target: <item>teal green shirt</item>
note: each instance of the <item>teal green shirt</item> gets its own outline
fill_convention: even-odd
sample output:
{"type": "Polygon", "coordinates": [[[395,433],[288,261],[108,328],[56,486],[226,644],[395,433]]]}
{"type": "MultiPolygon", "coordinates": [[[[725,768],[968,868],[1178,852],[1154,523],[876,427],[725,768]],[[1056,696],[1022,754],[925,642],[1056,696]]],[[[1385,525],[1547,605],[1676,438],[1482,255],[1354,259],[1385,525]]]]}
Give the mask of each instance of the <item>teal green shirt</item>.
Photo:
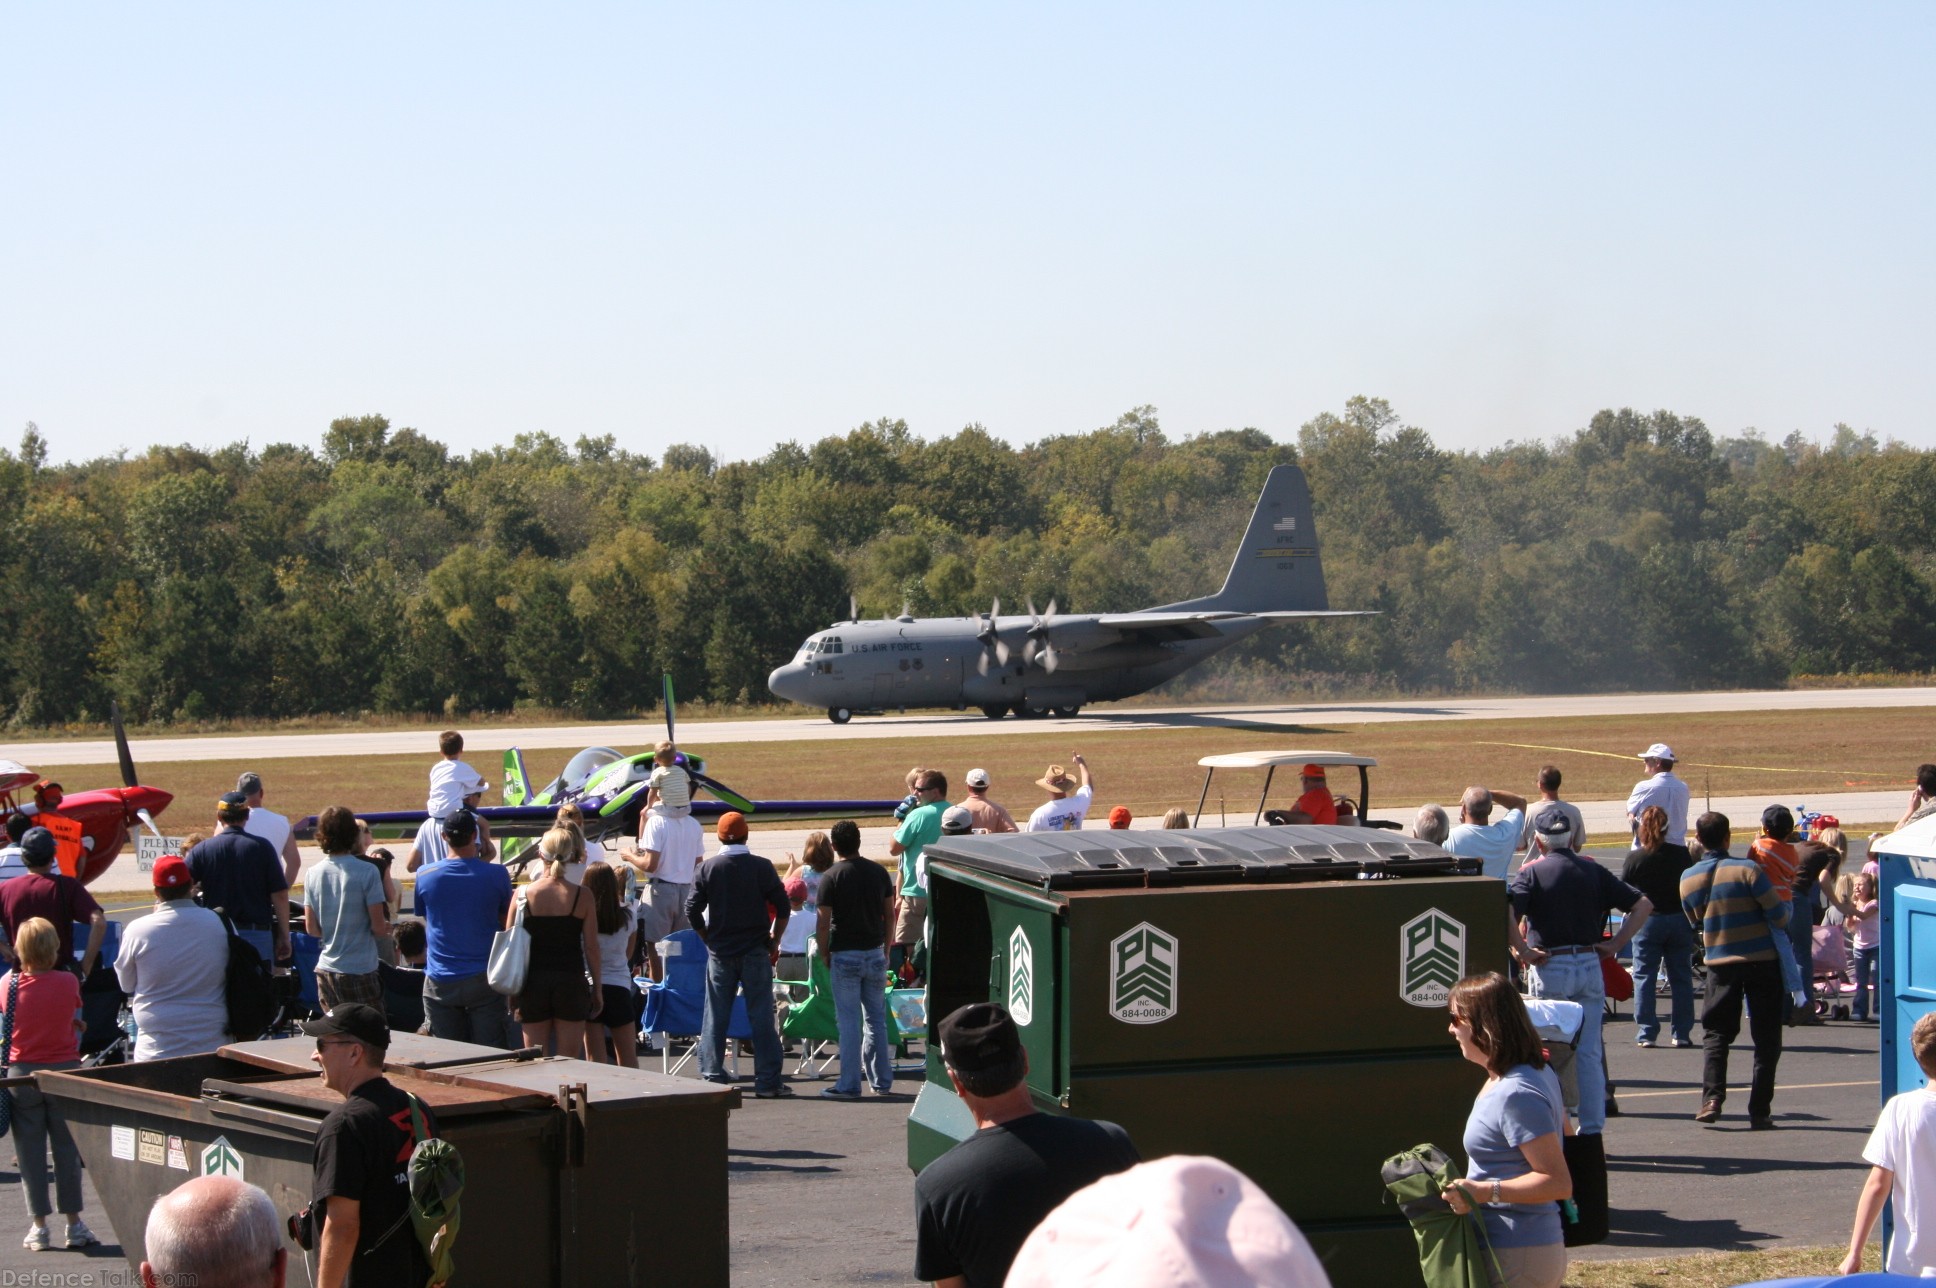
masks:
{"type": "Polygon", "coordinates": [[[894,840],[902,846],[904,851],[900,857],[900,894],[906,897],[926,897],[925,866],[920,860],[925,847],[941,836],[941,816],[949,805],[944,800],[918,807],[910,812],[894,833],[894,840]]]}

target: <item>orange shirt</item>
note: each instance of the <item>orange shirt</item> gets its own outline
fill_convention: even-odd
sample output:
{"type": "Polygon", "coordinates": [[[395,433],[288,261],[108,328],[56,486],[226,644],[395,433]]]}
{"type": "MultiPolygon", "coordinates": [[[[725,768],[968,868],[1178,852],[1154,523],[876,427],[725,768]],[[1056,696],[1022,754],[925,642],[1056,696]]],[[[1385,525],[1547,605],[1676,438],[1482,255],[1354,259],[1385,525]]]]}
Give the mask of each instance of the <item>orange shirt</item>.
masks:
{"type": "Polygon", "coordinates": [[[1763,836],[1752,842],[1749,854],[1763,869],[1773,887],[1777,898],[1785,902],[1793,901],[1792,887],[1799,868],[1798,853],[1793,845],[1763,836]]]}
{"type": "Polygon", "coordinates": [[[1320,788],[1304,793],[1296,803],[1293,809],[1308,815],[1314,824],[1335,825],[1339,819],[1334,798],[1327,789],[1320,788]]]}

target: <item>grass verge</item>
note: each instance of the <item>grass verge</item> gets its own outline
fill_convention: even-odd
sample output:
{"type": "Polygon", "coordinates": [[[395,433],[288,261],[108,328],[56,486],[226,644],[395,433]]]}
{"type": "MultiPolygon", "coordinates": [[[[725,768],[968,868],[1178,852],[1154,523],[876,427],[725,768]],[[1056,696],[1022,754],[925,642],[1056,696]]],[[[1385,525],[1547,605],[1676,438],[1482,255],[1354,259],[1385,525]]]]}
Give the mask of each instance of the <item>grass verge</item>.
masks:
{"type": "MultiPolygon", "coordinates": [[[[1834,1274],[1846,1250],[1841,1247],[1829,1248],[1779,1248],[1756,1251],[1608,1261],[1577,1261],[1569,1266],[1565,1282],[1568,1288],[1723,1288],[1770,1279],[1834,1274]]],[[[1879,1269],[1882,1263],[1880,1243],[1868,1245],[1864,1269],[1879,1269]]]]}
{"type": "MultiPolygon", "coordinates": [[[[1034,782],[1047,765],[1082,750],[1097,776],[1097,815],[1120,802],[1142,817],[1180,804],[1194,809],[1204,777],[1196,759],[1214,752],[1320,746],[1372,755],[1381,762],[1371,773],[1373,816],[1399,818],[1400,808],[1430,799],[1455,805],[1462,789],[1473,781],[1532,795],[1537,769],[1549,760],[1564,769],[1563,795],[1574,800],[1624,799],[1640,772],[1634,753],[1658,739],[1677,747],[1698,809],[1706,796],[1753,795],[1794,805],[1828,792],[1907,790],[1914,766],[1930,758],[1930,707],[1794,713],[1771,712],[1307,726],[1295,729],[1199,728],[1065,734],[938,735],[897,739],[692,745],[720,781],[753,798],[899,798],[906,770],[917,763],[942,767],[956,796],[968,767],[983,766],[994,776],[992,795],[1019,815],[1043,799],[1034,782]]],[[[142,780],[177,794],[167,820],[174,832],[211,820],[216,799],[244,769],[261,768],[267,779],[269,806],[296,817],[342,802],[362,811],[421,808],[432,754],[419,755],[140,764],[142,780]]],[[[1248,822],[1263,781],[1263,771],[1219,771],[1207,809],[1213,821],[1221,804],[1229,822],[1248,822]]],[[[36,765],[74,791],[119,781],[112,765],[36,765]]],[[[526,756],[534,783],[548,781],[573,753],[555,749],[526,756]]],[[[1296,777],[1280,773],[1272,786],[1272,803],[1288,805],[1295,795],[1296,777]]],[[[1333,790],[1357,796],[1356,771],[1338,771],[1333,790]]],[[[480,757],[475,763],[493,778],[496,766],[480,757]]],[[[1885,820],[1844,819],[1851,826],[1885,820]]]]}

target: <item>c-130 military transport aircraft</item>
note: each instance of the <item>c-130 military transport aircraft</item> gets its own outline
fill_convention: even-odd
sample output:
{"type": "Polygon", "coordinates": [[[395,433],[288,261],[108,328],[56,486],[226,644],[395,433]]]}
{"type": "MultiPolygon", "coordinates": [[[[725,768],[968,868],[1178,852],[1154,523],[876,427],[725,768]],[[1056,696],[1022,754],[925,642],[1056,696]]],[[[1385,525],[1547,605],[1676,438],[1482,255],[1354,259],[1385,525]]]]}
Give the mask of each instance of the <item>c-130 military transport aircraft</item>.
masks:
{"type": "Polygon", "coordinates": [[[1053,601],[1045,614],[1000,616],[998,600],[987,615],[919,620],[911,616],[839,623],[808,638],[794,659],[770,673],[769,688],[776,697],[824,709],[834,723],[846,723],[855,712],[920,707],[980,708],[986,716],[1074,716],[1085,703],[1124,698],[1147,691],[1265,626],[1293,619],[1366,615],[1361,612],[1328,608],[1307,483],[1299,467],[1281,465],[1271,470],[1221,591],[1214,595],[1126,614],[1057,614],[1053,601]]]}

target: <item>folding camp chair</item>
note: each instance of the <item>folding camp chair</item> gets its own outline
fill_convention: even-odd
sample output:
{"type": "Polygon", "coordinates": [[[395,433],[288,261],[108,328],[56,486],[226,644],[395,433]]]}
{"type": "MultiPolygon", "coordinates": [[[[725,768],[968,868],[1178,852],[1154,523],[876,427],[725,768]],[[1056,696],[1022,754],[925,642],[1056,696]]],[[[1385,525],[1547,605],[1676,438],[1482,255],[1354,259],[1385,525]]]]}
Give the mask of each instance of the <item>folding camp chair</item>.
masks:
{"type": "MultiPolygon", "coordinates": [[[[647,986],[643,1031],[658,1034],[666,1041],[661,1048],[662,1072],[676,1075],[697,1052],[706,1007],[706,945],[696,932],[689,929],[676,932],[657,945],[664,964],[664,980],[647,986]],[[692,1043],[675,1064],[671,1059],[670,1038],[688,1038],[692,1043]]],[[[751,1039],[751,1030],[743,995],[735,998],[726,1033],[726,1051],[732,1076],[737,1077],[737,1041],[751,1039]]]]}
{"type": "MultiPolygon", "coordinates": [[[[821,959],[815,947],[810,946],[808,992],[805,1000],[796,1002],[788,998],[781,1028],[784,1037],[801,1042],[802,1052],[796,1076],[823,1079],[838,1060],[838,1025],[829,969],[821,959]]],[[[887,1009],[887,1041],[897,1045],[903,1040],[892,1004],[887,1009]]],[[[890,1004],[896,990],[889,989],[890,1004]]]]}

